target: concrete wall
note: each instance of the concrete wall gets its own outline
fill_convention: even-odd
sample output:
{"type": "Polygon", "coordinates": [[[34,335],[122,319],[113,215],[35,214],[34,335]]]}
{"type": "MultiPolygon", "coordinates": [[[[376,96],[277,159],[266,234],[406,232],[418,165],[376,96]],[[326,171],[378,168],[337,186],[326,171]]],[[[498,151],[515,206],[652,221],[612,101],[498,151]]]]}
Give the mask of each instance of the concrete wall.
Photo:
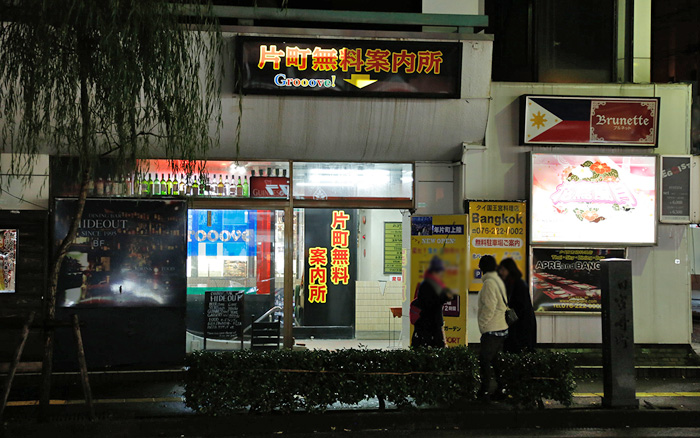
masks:
{"type": "Polygon", "coordinates": [[[8,174],[12,160],[24,160],[21,156],[4,153],[0,155],[0,210],[48,210],[49,194],[49,155],[39,155],[36,160],[31,175],[28,175],[26,180],[14,178],[10,178],[8,174]]]}
{"type": "MultiPolygon", "coordinates": [[[[633,154],[688,154],[689,150],[691,86],[679,84],[622,85],[618,84],[575,85],[566,84],[492,83],[492,98],[487,129],[485,150],[466,150],[464,157],[464,199],[512,200],[529,198],[529,151],[548,153],[633,154]],[[587,147],[583,148],[535,147],[520,146],[518,137],[520,122],[519,97],[523,94],[649,97],[660,96],[659,145],[657,149],[616,147],[608,148],[587,147]]],[[[690,262],[687,225],[664,225],[658,225],[658,244],[654,246],[629,248],[628,255],[633,264],[635,343],[689,343],[692,326],[690,307],[690,262]]],[[[546,343],[598,343],[601,339],[599,315],[539,315],[538,341],[546,343]]],[[[474,320],[476,300],[470,300],[469,342],[478,342],[479,333],[474,320]]]]}

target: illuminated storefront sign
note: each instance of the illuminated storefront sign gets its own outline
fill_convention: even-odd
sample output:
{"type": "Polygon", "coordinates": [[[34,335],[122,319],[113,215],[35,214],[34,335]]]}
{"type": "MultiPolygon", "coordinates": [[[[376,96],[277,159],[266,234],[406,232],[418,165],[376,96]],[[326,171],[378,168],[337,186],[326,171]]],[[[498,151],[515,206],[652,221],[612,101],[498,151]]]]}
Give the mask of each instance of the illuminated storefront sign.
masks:
{"type": "Polygon", "coordinates": [[[413,97],[437,97],[454,98],[459,96],[461,60],[461,45],[456,43],[414,42],[377,40],[332,40],[238,37],[238,54],[243,73],[242,89],[243,93],[305,94],[309,93],[330,95],[377,96],[387,95],[413,97]]]}
{"type": "Polygon", "coordinates": [[[656,239],[656,156],[597,156],[532,154],[532,243],[548,243],[653,244],[656,239]]]}
{"type": "Polygon", "coordinates": [[[534,96],[522,96],[522,144],[575,145],[606,145],[656,147],[658,136],[658,122],[659,98],[624,98],[590,97],[534,96]]]}
{"type": "Polygon", "coordinates": [[[328,291],[328,279],[334,285],[348,285],[350,278],[349,270],[350,266],[350,232],[347,228],[347,223],[351,216],[342,211],[332,211],[330,239],[331,248],[330,253],[330,278],[328,278],[328,271],[326,267],[329,263],[328,254],[328,248],[322,247],[313,247],[309,249],[308,263],[309,267],[309,295],[308,299],[310,303],[326,303],[328,291]]]}

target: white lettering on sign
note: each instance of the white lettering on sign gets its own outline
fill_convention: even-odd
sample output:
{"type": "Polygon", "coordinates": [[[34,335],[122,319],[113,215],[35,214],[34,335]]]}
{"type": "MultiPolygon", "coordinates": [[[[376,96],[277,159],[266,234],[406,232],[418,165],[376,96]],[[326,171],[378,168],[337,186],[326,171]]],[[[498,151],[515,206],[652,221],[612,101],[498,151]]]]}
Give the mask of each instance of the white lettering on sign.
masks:
{"type": "Polygon", "coordinates": [[[597,119],[596,125],[616,125],[639,126],[648,126],[650,122],[650,119],[645,117],[640,116],[628,117],[608,117],[604,115],[596,115],[597,119]]]}

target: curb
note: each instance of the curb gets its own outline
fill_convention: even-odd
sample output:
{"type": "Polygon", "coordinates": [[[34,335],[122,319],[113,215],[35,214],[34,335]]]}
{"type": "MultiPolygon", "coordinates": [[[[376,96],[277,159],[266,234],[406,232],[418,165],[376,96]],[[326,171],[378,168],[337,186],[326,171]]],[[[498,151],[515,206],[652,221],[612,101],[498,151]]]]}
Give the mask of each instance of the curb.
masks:
{"type": "Polygon", "coordinates": [[[9,438],[21,437],[71,436],[76,438],[83,436],[98,436],[102,438],[139,436],[146,437],[183,436],[220,437],[280,434],[301,434],[387,430],[411,432],[434,430],[497,430],[520,428],[554,429],[571,428],[622,428],[626,427],[643,428],[700,428],[700,413],[696,411],[661,411],[594,409],[582,408],[531,410],[507,410],[495,407],[491,409],[467,410],[434,410],[395,412],[360,412],[352,411],[317,414],[298,413],[285,415],[260,415],[244,414],[221,417],[211,417],[198,415],[137,419],[116,419],[93,422],[81,421],[35,424],[6,424],[2,436],[9,438]]]}

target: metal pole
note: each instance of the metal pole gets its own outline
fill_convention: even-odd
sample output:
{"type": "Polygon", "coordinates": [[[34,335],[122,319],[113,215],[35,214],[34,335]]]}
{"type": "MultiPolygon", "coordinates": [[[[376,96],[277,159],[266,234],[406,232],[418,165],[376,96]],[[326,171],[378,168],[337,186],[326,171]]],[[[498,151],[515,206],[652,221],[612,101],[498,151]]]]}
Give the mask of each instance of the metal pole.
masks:
{"type": "Polygon", "coordinates": [[[283,333],[283,344],[284,348],[291,349],[294,344],[293,333],[294,278],[293,265],[294,239],[293,175],[293,162],[289,161],[289,204],[284,210],[284,246],[285,250],[284,267],[284,284],[283,307],[284,326],[283,333]]]}

